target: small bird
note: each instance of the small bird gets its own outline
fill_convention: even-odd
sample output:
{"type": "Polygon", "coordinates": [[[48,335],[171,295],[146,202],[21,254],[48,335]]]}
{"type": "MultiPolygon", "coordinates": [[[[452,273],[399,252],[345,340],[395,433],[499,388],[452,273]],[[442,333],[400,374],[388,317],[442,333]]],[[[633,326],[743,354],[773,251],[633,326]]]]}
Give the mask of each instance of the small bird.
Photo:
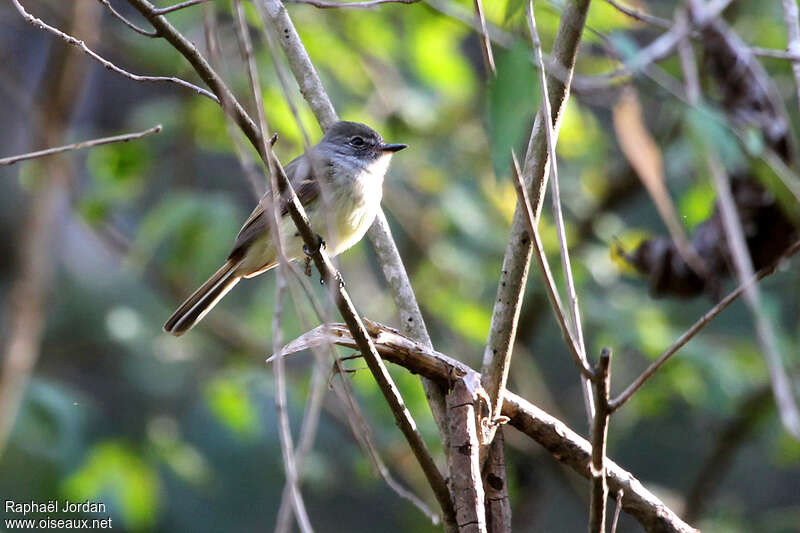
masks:
{"type": "MultiPolygon", "coordinates": [[[[375,130],[361,123],[340,121],[331,126],[318,144],[286,165],[285,172],[307,214],[312,228],[318,231],[330,231],[326,247],[332,256],[339,254],[356,244],[363,236],[374,220],[381,202],[383,181],[393,153],[406,148],[407,144],[387,144],[375,130]]],[[[177,336],[184,334],[206,315],[242,278],[250,278],[274,268],[278,259],[269,211],[264,212],[264,205],[271,209],[273,198],[272,192],[268,190],[240,230],[226,262],[176,310],[164,325],[164,331],[177,336]]],[[[286,202],[282,200],[279,211],[280,217],[278,225],[285,254],[289,260],[296,260],[303,255],[303,242],[288,212],[286,202]]]]}

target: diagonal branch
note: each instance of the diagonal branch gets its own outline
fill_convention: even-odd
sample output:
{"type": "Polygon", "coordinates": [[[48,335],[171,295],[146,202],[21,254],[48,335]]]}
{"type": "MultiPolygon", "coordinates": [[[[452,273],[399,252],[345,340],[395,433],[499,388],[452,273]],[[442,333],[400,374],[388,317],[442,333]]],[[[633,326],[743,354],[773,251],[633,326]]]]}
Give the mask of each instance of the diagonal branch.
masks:
{"type": "Polygon", "coordinates": [[[35,27],[46,31],[65,41],[69,44],[79,49],[93,59],[101,64],[107,69],[115,72],[135,81],[144,82],[167,82],[176,84],[190,89],[197,93],[210,99],[216,102],[217,98],[208,91],[184,80],[175,77],[155,76],[142,76],[131,73],[119,67],[95,52],[85,44],[85,42],[70,35],[54,27],[47,24],[40,19],[27,12],[19,0],[11,0],[13,5],[26,21],[35,27]]]}
{"type": "Polygon", "coordinates": [[[160,34],[165,39],[180,53],[184,56],[198,74],[213,92],[212,99],[221,104],[223,111],[227,112],[262,156],[266,157],[261,147],[263,143],[260,132],[255,124],[222,79],[202,55],[194,44],[185,37],[164,17],[158,14],[157,9],[147,0],[128,0],[130,4],[142,14],[160,34]]]}
{"type": "Polygon", "coordinates": [[[29,160],[75,150],[120,142],[125,142],[141,138],[161,131],[162,127],[160,124],[146,130],[139,132],[84,141],[67,145],[8,157],[4,158],[0,158],[0,166],[12,165],[20,161],[29,160]]]}
{"type": "Polygon", "coordinates": [[[209,1],[210,0],[188,0],[165,8],[155,9],[153,14],[159,15],[163,15],[196,5],[209,1]]]}
{"type": "Polygon", "coordinates": [[[623,406],[640,387],[673,355],[690,340],[714,318],[747,290],[747,288],[775,272],[777,268],[782,262],[800,251],[800,240],[790,247],[773,263],[763,268],[735,289],[701,317],[685,332],[618,396],[610,402],[612,412],[623,406]]]}
{"type": "Polygon", "coordinates": [[[564,339],[571,354],[584,379],[591,379],[594,374],[581,356],[581,350],[569,327],[567,318],[562,305],[549,265],[538,230],[534,224],[534,218],[533,209],[524,186],[516,157],[512,153],[512,173],[515,179],[515,188],[517,192],[518,201],[522,208],[534,246],[537,262],[544,280],[546,290],[564,339]]]}
{"type": "Polygon", "coordinates": [[[97,0],[107,8],[112,15],[132,30],[141,35],[152,38],[156,38],[160,36],[156,30],[149,31],[144,29],[129,20],[120,13],[110,4],[109,0],[97,0]]]}
{"type": "MultiPolygon", "coordinates": [[[[572,329],[579,352],[582,365],[588,366],[579,306],[571,266],[561,204],[556,149],[555,131],[548,122],[545,129],[548,155],[550,162],[551,184],[551,191],[553,207],[553,215],[556,225],[564,278],[566,283],[572,329]]],[[[534,49],[535,60],[538,68],[542,94],[542,105],[546,116],[552,115],[549,97],[546,88],[546,75],[542,52],[541,43],[537,29],[533,9],[533,1],[529,0],[527,7],[528,22],[534,49]]],[[[593,401],[591,384],[588,377],[582,376],[582,389],[587,417],[590,425],[595,413],[595,406],[593,401]]]]}

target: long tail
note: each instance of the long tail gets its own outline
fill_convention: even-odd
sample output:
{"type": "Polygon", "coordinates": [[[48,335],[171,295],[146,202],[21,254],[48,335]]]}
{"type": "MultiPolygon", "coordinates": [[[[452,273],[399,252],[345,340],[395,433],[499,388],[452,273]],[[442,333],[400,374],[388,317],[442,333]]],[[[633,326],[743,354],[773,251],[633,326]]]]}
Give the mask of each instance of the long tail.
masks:
{"type": "Polygon", "coordinates": [[[240,262],[228,260],[222,267],[201,286],[178,308],[167,321],[163,327],[164,331],[179,337],[190,329],[206,315],[219,301],[222,297],[238,283],[241,278],[235,271],[240,262]]]}

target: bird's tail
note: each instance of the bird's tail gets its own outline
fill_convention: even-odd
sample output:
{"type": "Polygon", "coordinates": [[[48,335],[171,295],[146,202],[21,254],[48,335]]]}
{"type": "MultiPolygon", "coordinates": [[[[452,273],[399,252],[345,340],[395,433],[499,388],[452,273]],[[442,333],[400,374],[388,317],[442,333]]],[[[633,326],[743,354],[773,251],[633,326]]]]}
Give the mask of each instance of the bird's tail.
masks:
{"type": "Polygon", "coordinates": [[[178,308],[167,321],[162,329],[166,332],[179,337],[190,329],[198,322],[218,303],[221,298],[239,282],[241,276],[236,274],[236,268],[240,262],[229,260],[201,286],[178,308]]]}

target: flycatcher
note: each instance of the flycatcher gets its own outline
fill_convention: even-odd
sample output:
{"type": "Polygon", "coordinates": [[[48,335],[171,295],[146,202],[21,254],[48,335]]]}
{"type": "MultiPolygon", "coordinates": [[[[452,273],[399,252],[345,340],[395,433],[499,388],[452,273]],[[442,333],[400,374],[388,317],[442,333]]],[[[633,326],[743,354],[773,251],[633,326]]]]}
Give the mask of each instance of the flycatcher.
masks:
{"type": "MultiPolygon", "coordinates": [[[[330,254],[335,256],[351,247],[361,239],[375,218],[381,202],[383,181],[393,153],[406,148],[406,144],[387,144],[377,132],[364,124],[341,121],[332,126],[317,145],[288,164],[285,170],[307,214],[312,227],[318,230],[328,228],[332,231],[327,244],[330,254]]],[[[189,330],[200,320],[243,278],[250,278],[274,268],[278,261],[275,240],[271,234],[273,225],[269,218],[272,214],[264,211],[264,205],[271,209],[273,198],[272,192],[268,191],[245,222],[224,265],[199,288],[174,312],[163,327],[166,332],[179,336],[189,330]]],[[[284,200],[279,208],[280,219],[278,225],[284,252],[289,260],[296,260],[303,255],[303,242],[289,214],[284,200]]]]}

